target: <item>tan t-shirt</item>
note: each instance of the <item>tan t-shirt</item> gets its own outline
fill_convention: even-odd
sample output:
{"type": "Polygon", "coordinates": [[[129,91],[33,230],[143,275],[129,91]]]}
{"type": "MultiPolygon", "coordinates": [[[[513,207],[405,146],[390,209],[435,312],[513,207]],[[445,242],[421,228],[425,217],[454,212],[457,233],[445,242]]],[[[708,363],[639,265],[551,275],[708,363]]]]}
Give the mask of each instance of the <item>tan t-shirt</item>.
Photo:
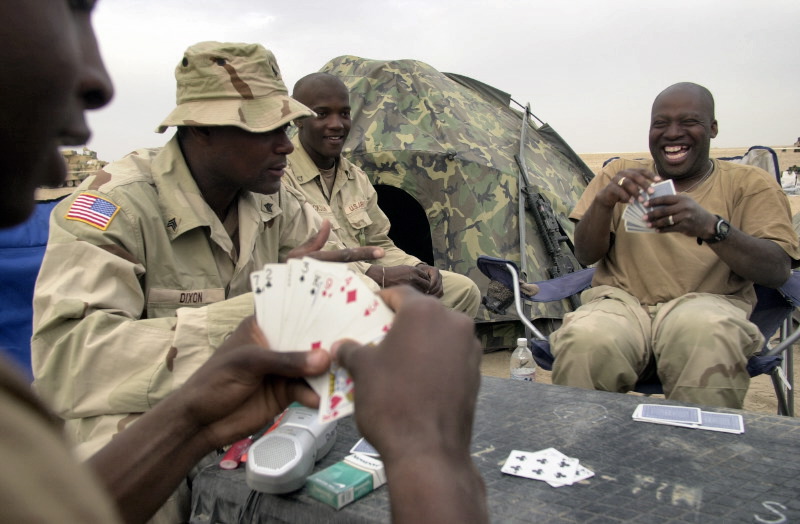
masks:
{"type": "MultiPolygon", "coordinates": [[[[626,233],[622,217],[626,204],[618,204],[614,210],[610,229],[615,236],[613,244],[606,256],[598,262],[592,285],[611,285],[622,289],[635,296],[646,306],[665,302],[690,292],[702,292],[737,296],[754,305],[756,300],[752,282],[735,275],[726,264],[722,262],[707,244],[698,245],[695,238],[678,233],[626,233]]],[[[792,226],[790,205],[786,196],[771,176],[762,170],[749,166],[714,160],[714,169],[711,176],[688,194],[704,208],[727,219],[733,226],[754,237],[773,240],[794,259],[800,259],[797,235],[792,226]]],[[[574,220],[580,220],[598,193],[620,171],[630,168],[654,169],[654,162],[619,159],[609,164],[592,180],[570,216],[574,220]]]]}
{"type": "Polygon", "coordinates": [[[57,419],[47,411],[24,383],[10,372],[5,362],[0,362],[0,416],[3,426],[0,432],[0,462],[3,466],[0,475],[0,522],[15,523],[41,522],[86,524],[90,523],[111,524],[121,521],[109,496],[89,469],[74,458],[63,440],[57,419]]]}

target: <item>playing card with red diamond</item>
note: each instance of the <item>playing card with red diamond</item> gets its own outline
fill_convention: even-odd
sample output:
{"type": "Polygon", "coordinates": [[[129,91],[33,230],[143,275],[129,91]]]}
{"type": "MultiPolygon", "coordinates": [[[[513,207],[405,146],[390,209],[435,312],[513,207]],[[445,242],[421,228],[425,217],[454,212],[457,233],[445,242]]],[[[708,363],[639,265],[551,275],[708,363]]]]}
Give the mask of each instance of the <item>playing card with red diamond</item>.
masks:
{"type": "MultiPolygon", "coordinates": [[[[343,264],[305,258],[291,260],[284,264],[267,264],[263,270],[254,272],[251,276],[255,300],[256,318],[272,349],[278,351],[328,350],[335,341],[345,338],[352,339],[363,344],[380,341],[391,326],[394,314],[356,273],[343,264]]],[[[353,413],[353,384],[347,371],[333,365],[327,374],[306,378],[312,388],[320,395],[320,418],[327,422],[353,413]]]]}

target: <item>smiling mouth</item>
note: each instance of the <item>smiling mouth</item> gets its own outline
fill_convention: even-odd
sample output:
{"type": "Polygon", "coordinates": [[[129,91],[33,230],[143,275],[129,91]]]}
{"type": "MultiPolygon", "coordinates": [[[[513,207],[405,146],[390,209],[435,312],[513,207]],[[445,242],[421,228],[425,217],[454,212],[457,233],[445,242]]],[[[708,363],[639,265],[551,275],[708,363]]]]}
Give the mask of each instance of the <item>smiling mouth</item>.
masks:
{"type": "Polygon", "coordinates": [[[691,149],[690,147],[683,145],[678,146],[664,146],[662,150],[667,161],[672,162],[679,162],[683,160],[689,153],[691,149]]]}

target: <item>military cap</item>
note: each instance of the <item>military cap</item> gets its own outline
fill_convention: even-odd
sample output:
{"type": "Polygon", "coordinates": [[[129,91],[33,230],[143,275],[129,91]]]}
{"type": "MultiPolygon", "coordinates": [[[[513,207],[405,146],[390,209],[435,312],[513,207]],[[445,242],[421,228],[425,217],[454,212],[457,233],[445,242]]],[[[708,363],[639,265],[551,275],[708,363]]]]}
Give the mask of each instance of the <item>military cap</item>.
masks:
{"type": "Polygon", "coordinates": [[[251,132],[265,132],[278,128],[294,119],[314,115],[313,111],[289,96],[273,53],[258,44],[208,42],[199,43],[189,47],[175,70],[177,84],[176,107],[155,131],[162,134],[169,126],[236,126],[251,132]]]}

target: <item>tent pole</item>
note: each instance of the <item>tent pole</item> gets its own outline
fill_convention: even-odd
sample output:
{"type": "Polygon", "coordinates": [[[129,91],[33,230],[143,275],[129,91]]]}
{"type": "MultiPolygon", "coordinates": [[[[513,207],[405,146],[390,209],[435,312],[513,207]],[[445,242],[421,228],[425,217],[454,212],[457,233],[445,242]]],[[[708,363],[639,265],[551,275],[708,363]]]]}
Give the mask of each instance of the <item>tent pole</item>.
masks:
{"type": "MultiPolygon", "coordinates": [[[[518,197],[518,215],[519,235],[520,257],[520,276],[525,281],[529,280],[528,279],[526,241],[526,221],[525,205],[526,197],[524,189],[528,187],[528,177],[524,154],[526,141],[528,118],[530,111],[530,105],[528,102],[523,115],[520,136],[520,145],[519,149],[518,162],[520,169],[518,185],[519,194],[518,197]]],[[[525,334],[526,338],[530,339],[532,333],[529,327],[525,324],[525,334]]],[[[530,318],[531,307],[525,308],[524,313],[530,318]]]]}

